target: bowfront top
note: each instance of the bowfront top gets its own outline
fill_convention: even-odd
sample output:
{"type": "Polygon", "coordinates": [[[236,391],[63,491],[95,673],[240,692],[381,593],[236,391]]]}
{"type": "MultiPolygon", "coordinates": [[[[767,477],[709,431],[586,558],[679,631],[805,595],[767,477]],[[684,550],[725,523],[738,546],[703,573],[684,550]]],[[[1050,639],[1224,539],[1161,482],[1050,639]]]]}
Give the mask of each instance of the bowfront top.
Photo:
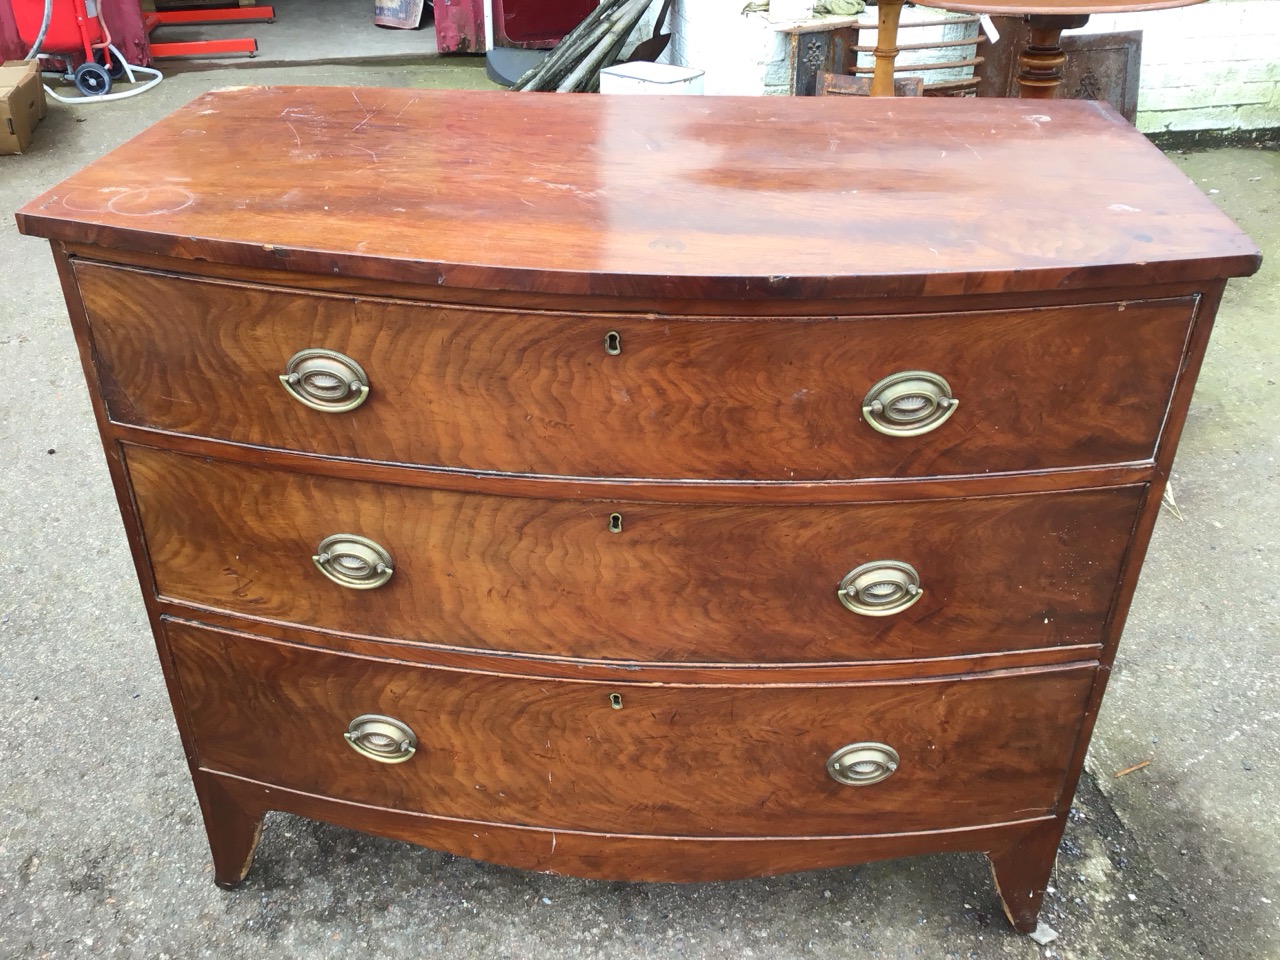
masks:
{"type": "Polygon", "coordinates": [[[1062,289],[1246,275],[1258,268],[1259,250],[1171,162],[1109,107],[1097,103],[962,99],[632,97],[386,89],[249,87],[207,93],[27,205],[17,216],[22,231],[64,241],[108,244],[126,250],[250,266],[498,290],[626,296],[752,298],[940,294],[1062,289]]]}

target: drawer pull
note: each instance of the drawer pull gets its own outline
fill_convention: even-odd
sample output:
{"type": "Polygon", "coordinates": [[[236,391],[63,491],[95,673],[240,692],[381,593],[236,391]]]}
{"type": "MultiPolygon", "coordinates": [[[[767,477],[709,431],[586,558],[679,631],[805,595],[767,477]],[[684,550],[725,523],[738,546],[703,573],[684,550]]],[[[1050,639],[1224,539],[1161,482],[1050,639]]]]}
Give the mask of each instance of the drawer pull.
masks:
{"type": "Polygon", "coordinates": [[[877,617],[896,614],[907,609],[919,600],[923,593],[918,573],[910,564],[900,561],[884,560],[866,563],[847,573],[840,582],[837,593],[840,602],[848,609],[860,615],[877,617]]]}
{"type": "Polygon", "coordinates": [[[286,373],[280,376],[281,382],[292,397],[311,409],[329,413],[347,412],[359,406],[367,399],[369,392],[368,376],[356,361],[338,352],[317,348],[310,348],[295,353],[286,364],[286,373]]]}
{"type": "Polygon", "coordinates": [[[415,754],[417,739],[412,729],[402,722],[387,716],[367,714],[352,719],[343,737],[352,748],[362,755],[378,762],[392,764],[404,762],[415,754]]]}
{"type": "Polygon", "coordinates": [[[863,402],[862,411],[865,419],[878,432],[892,436],[918,436],[936,429],[954,413],[959,401],[952,396],[949,383],[939,375],[924,371],[905,371],[888,376],[878,382],[870,389],[863,402]]]}
{"type": "Polygon", "coordinates": [[[353,589],[372,589],[382,586],[390,580],[394,572],[391,555],[378,544],[366,538],[350,534],[337,534],[325,538],[319,545],[316,554],[312,558],[318,569],[327,577],[341,586],[353,589]]]}
{"type": "Polygon", "coordinates": [[[827,761],[827,770],[832,779],[842,784],[852,786],[864,786],[881,782],[893,774],[898,767],[900,760],[898,753],[886,744],[874,742],[862,742],[847,745],[836,750],[827,761]]]}

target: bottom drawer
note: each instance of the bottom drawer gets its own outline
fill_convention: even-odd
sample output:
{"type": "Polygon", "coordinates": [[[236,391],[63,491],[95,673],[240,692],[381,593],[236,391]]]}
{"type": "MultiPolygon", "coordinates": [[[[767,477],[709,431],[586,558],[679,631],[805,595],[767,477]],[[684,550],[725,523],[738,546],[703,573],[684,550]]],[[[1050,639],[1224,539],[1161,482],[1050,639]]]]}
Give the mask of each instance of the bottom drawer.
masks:
{"type": "Polygon", "coordinates": [[[166,629],[201,767],[328,797],[402,810],[490,822],[617,833],[674,836],[833,836],[950,828],[1024,819],[1050,812],[1058,801],[1096,671],[1091,664],[920,681],[767,685],[639,684],[621,669],[617,682],[536,679],[422,666],[327,652],[168,619],[166,629]],[[360,754],[343,738],[350,722],[362,715],[389,715],[413,730],[417,747],[405,762],[381,763],[360,754]],[[839,784],[828,772],[828,760],[841,746],[863,742],[886,744],[897,753],[897,769],[879,783],[839,784]]]}

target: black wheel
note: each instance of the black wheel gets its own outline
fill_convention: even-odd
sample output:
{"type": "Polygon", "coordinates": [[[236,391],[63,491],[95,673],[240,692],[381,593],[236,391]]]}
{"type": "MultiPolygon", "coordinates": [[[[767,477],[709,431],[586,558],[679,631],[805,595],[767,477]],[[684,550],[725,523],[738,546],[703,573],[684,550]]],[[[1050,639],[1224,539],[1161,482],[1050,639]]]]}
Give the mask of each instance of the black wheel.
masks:
{"type": "MultiPolygon", "coordinates": [[[[119,57],[112,55],[110,66],[106,68],[109,76],[111,80],[116,81],[122,80],[127,76],[122,62],[119,57]]],[[[95,61],[98,65],[105,66],[106,54],[103,50],[96,50],[94,56],[95,61]]]]}
{"type": "Polygon", "coordinates": [[[104,66],[91,62],[86,62],[77,68],[74,74],[74,83],[78,90],[87,97],[105,95],[111,90],[112,80],[104,66]]]}

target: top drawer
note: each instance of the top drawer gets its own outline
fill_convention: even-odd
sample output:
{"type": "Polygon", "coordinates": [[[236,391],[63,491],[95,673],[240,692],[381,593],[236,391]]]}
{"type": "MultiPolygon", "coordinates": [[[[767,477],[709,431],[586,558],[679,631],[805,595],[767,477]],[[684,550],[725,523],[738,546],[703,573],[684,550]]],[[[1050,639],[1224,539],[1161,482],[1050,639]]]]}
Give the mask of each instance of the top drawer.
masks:
{"type": "MultiPolygon", "coordinates": [[[[755,480],[812,480],[998,473],[1143,461],[1152,458],[1197,302],[1197,297],[1002,311],[840,318],[693,319],[614,314],[524,313],[327,294],[180,277],[81,261],[75,265],[110,417],[119,422],[232,441],[341,457],[478,470],[586,477],[755,480]],[[918,435],[890,435],[873,428],[864,410],[872,387],[890,375],[914,371],[937,374],[955,398],[942,422],[918,435]],[[370,385],[364,402],[344,412],[320,411],[301,403],[281,382],[292,356],[309,347],[338,352],[355,361],[370,385]]],[[[883,398],[907,416],[932,401],[908,387],[905,396],[883,398]]]]}

